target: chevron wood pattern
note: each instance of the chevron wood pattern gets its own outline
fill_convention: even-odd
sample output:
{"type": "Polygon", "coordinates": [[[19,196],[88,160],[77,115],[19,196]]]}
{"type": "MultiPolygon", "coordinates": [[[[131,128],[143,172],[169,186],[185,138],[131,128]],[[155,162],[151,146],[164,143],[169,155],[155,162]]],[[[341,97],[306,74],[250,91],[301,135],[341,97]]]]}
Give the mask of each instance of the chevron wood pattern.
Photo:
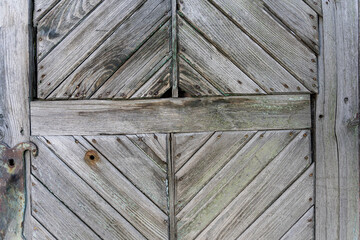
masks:
{"type": "MultiPolygon", "coordinates": [[[[279,239],[313,206],[313,179],[312,175],[310,139],[309,132],[305,131],[275,131],[215,133],[200,147],[192,146],[196,151],[176,173],[177,233],[178,239],[237,239],[279,239]],[[274,223],[272,217],[280,218],[279,222],[286,218],[286,225],[280,227],[274,223]],[[294,214],[267,213],[266,211],[276,211],[294,211],[294,214]],[[282,210],[275,206],[279,201],[286,202],[287,206],[282,210]],[[255,226],[266,223],[270,224],[260,228],[255,226]],[[302,201],[301,203],[304,207],[300,209],[297,201],[302,201]],[[294,195],[293,191],[297,191],[299,195],[294,195]],[[228,148],[223,148],[225,143],[228,148]],[[257,233],[258,229],[263,232],[257,233]],[[289,200],[290,196],[295,198],[289,200]],[[264,218],[264,221],[257,220],[264,218]]],[[[182,140],[189,138],[189,134],[175,134],[174,148],[177,149],[177,138],[181,148],[185,148],[182,140]]],[[[191,135],[200,142],[207,135],[191,135]]],[[[175,157],[175,162],[184,160],[175,157]]],[[[308,230],[313,234],[313,227],[308,230]]]]}
{"type": "Polygon", "coordinates": [[[153,98],[162,96],[171,88],[173,60],[179,64],[179,89],[191,96],[204,96],[250,94],[317,93],[317,55],[319,51],[318,20],[319,4],[315,1],[300,1],[244,0],[238,1],[210,0],[180,1],[177,13],[178,26],[171,26],[171,0],[132,0],[122,1],[120,5],[116,0],[75,0],[49,1],[35,0],[34,22],[37,26],[37,63],[38,67],[37,96],[41,99],[72,99],[153,98]],[[178,50],[171,48],[171,31],[174,27],[178,29],[178,50]],[[175,50],[177,57],[176,61],[171,56],[175,50]]]}

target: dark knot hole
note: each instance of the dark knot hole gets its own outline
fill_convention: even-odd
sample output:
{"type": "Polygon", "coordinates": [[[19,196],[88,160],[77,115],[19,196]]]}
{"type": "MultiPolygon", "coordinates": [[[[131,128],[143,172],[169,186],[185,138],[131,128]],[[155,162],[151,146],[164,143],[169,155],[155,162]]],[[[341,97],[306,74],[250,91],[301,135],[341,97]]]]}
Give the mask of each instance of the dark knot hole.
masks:
{"type": "Polygon", "coordinates": [[[8,162],[8,164],[10,168],[14,168],[15,167],[15,163],[14,159],[9,159],[8,162]]]}

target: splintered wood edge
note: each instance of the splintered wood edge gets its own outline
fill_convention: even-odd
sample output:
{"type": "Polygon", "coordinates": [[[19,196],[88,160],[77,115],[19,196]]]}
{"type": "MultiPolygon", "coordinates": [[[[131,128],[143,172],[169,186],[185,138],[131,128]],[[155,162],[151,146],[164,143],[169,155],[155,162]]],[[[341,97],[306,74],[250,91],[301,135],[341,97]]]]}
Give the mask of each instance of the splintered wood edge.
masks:
{"type": "Polygon", "coordinates": [[[300,129],[306,129],[311,127],[310,95],[279,95],[277,96],[254,96],[195,98],[139,100],[126,100],[122,101],[102,100],[67,101],[37,101],[31,102],[31,127],[32,135],[88,135],[154,133],[196,132],[209,131],[263,130],[300,129]]]}

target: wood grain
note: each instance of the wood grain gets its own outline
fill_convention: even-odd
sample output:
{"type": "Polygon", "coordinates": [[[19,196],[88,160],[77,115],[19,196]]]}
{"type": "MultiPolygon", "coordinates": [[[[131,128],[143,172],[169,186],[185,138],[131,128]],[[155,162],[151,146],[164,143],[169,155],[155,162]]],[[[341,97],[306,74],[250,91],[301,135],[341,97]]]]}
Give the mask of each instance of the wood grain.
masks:
{"type": "Polygon", "coordinates": [[[62,40],[77,25],[86,17],[88,13],[92,11],[102,0],[63,0],[53,8],[38,22],[37,29],[37,50],[38,62],[62,40]]]}
{"type": "MultiPolygon", "coordinates": [[[[311,163],[310,150],[310,138],[303,135],[309,131],[296,132],[288,131],[282,132],[274,132],[260,133],[251,141],[255,142],[262,134],[267,136],[262,138],[270,139],[271,143],[261,143],[253,148],[254,152],[250,147],[246,149],[249,161],[246,161],[244,167],[237,171],[237,175],[233,175],[233,181],[241,189],[235,190],[239,195],[229,204],[227,204],[221,212],[201,233],[198,237],[200,239],[212,238],[221,239],[235,239],[251,225],[267,209],[272,205],[275,200],[279,198],[283,193],[306,169],[311,163]],[[263,163],[269,162],[258,174],[256,169],[252,170],[246,166],[256,166],[257,153],[256,152],[262,144],[266,149],[279,143],[275,143],[279,139],[283,142],[277,146],[277,151],[271,152],[272,156],[264,157],[266,150],[261,149],[263,152],[259,156],[263,163]],[[251,176],[246,175],[250,170],[251,176]]],[[[215,177],[212,182],[224,182],[227,177],[225,173],[231,171],[236,174],[236,170],[231,170],[229,165],[227,171],[218,172],[222,179],[218,180],[215,177]]],[[[223,192],[220,196],[224,199],[228,196],[223,192]]],[[[219,199],[214,198],[214,203],[219,202],[219,199]]],[[[230,189],[233,187],[229,184],[226,188],[230,189]]],[[[280,215],[275,215],[280,218],[285,217],[280,215]]],[[[239,157],[244,156],[242,152],[239,157]]]]}
{"type": "Polygon", "coordinates": [[[92,150],[97,150],[82,137],[62,136],[46,136],[47,146],[93,189],[107,201],[112,206],[147,239],[166,239],[168,234],[167,225],[167,215],[161,210],[126,178],[123,174],[98,151],[99,160],[94,162],[88,162],[84,161],[84,157],[87,151],[92,150]]]}
{"type": "MultiPolygon", "coordinates": [[[[12,147],[19,143],[29,141],[30,130],[29,115],[29,78],[30,74],[29,33],[29,3],[25,0],[6,0],[1,2],[0,7],[0,141],[12,147]]],[[[30,216],[30,210],[27,206],[24,212],[23,206],[18,206],[20,214],[16,214],[19,219],[13,219],[13,228],[5,231],[5,239],[21,239],[23,230],[26,237],[30,238],[31,236],[30,216]],[[23,213],[26,213],[26,221],[22,227],[21,223],[24,219],[23,213]]],[[[26,171],[29,171],[29,164],[28,159],[24,164],[26,171]]],[[[26,201],[29,201],[29,194],[26,194],[26,201]]],[[[28,178],[26,187],[28,187],[29,180],[28,178]]]]}
{"type": "Polygon", "coordinates": [[[282,237],[307,211],[313,205],[314,193],[314,175],[310,175],[314,172],[314,164],[309,169],[284,192],[259,218],[242,234],[237,239],[241,240],[254,239],[278,239],[282,237]]]}
{"type": "Polygon", "coordinates": [[[97,83],[88,91],[87,96],[94,99],[129,98],[147,81],[167,62],[170,57],[169,41],[170,31],[169,21],[167,22],[153,35],[151,37],[135,54],[131,56],[129,60],[123,65],[103,84],[101,83],[97,83]],[[95,92],[95,94],[91,94],[95,92]]]}
{"type": "Polygon", "coordinates": [[[348,123],[353,119],[358,109],[359,101],[358,84],[358,1],[350,1],[328,2],[323,1],[323,40],[324,38],[320,65],[321,69],[320,73],[321,93],[317,98],[316,121],[316,143],[317,170],[316,193],[317,197],[316,208],[316,239],[322,240],[329,239],[357,239],[359,235],[359,167],[358,158],[359,154],[358,141],[358,126],[352,126],[348,123]]]}
{"type": "Polygon", "coordinates": [[[40,183],[35,177],[31,177],[32,189],[32,215],[58,239],[77,239],[81,240],[92,239],[102,239],[97,235],[86,225],[72,212],[65,206],[40,183]]]}
{"type": "Polygon", "coordinates": [[[258,84],[268,87],[262,90],[270,93],[272,90],[277,92],[296,93],[300,91],[306,91],[305,87],[297,80],[272,57],[257,44],[246,34],[210,3],[204,0],[196,0],[192,1],[184,1],[180,6],[180,14],[187,20],[213,44],[217,49],[222,51],[226,56],[254,81],[258,84]]]}
{"type": "MultiPolygon", "coordinates": [[[[288,27],[298,36],[313,50],[317,53],[319,53],[319,43],[318,24],[318,20],[317,13],[305,3],[302,1],[295,0],[291,0],[286,2],[271,0],[264,0],[264,2],[269,9],[274,14],[288,27]]],[[[313,68],[317,62],[313,62],[313,68]]],[[[314,55],[312,59],[317,59],[314,55]]],[[[310,75],[309,77],[305,79],[311,79],[310,75]]],[[[315,75],[311,77],[316,77],[315,75]]],[[[301,65],[300,63],[297,64],[301,65]]]]}
{"type": "MultiPolygon", "coordinates": [[[[169,7],[167,3],[160,0],[149,0],[142,6],[131,16],[97,49],[70,75],[60,85],[49,97],[49,99],[64,99],[71,98],[75,99],[88,98],[110,78],[120,67],[126,63],[129,59],[145,42],[169,17],[169,7]]],[[[150,42],[155,41],[152,37],[150,42]]],[[[147,47],[146,48],[150,47],[148,42],[147,47]]],[[[145,54],[143,51],[141,54],[145,54]]]]}
{"type": "Polygon", "coordinates": [[[176,99],[113,101],[100,100],[96,101],[87,100],[83,101],[60,101],[50,102],[36,101],[31,103],[32,135],[91,135],[125,133],[153,133],[176,132],[194,132],[222,130],[250,130],[273,129],[303,129],[311,127],[310,116],[310,100],[308,95],[301,95],[287,96],[264,96],[216,97],[197,99],[190,98],[176,99]]]}
{"type": "Polygon", "coordinates": [[[165,212],[167,212],[166,183],[166,173],[160,168],[131,142],[126,136],[99,136],[93,137],[89,136],[84,138],[89,142],[100,152],[128,179],[142,192],[148,197],[160,208],[165,212]]]}
{"type": "Polygon", "coordinates": [[[116,0],[106,0],[88,16],[86,20],[81,22],[77,27],[77,31],[72,31],[61,43],[38,64],[38,98],[45,98],[72,72],[102,43],[123,23],[125,19],[135,12],[140,5],[143,4],[144,0],[125,0],[120,3],[116,0]]]}
{"type": "Polygon", "coordinates": [[[323,15],[322,6],[322,0],[302,0],[306,3],[312,8],[320,15],[322,16],[323,15]]]}
{"type": "MultiPolygon", "coordinates": [[[[136,240],[145,238],[110,205],[88,185],[63,162],[53,153],[47,148],[47,144],[45,138],[33,137],[32,140],[39,148],[39,155],[32,159],[32,174],[40,181],[67,207],[96,232],[102,239],[131,239],[136,240]]],[[[62,219],[63,215],[58,217],[62,219]]],[[[39,220],[43,220],[40,216],[39,220]]]]}
{"type": "MultiPolygon", "coordinates": [[[[258,85],[213,46],[202,37],[187,23],[183,19],[179,18],[179,54],[197,71],[209,81],[209,82],[223,93],[227,94],[234,93],[254,94],[259,93],[266,93],[258,85]]],[[[195,87],[193,83],[193,88],[195,87]]]]}
{"type": "Polygon", "coordinates": [[[279,240],[314,240],[315,235],[314,232],[314,223],[315,217],[314,213],[315,211],[314,207],[311,207],[299,220],[295,225],[291,227],[291,229],[279,240]]]}
{"type": "Polygon", "coordinates": [[[45,229],[36,219],[32,217],[31,220],[33,231],[32,239],[39,240],[56,240],[54,236],[45,229]]]}
{"type": "MultiPolygon", "coordinates": [[[[317,77],[316,72],[317,67],[315,54],[303,44],[291,33],[286,29],[266,11],[262,0],[252,1],[254,0],[211,0],[228,18],[246,33],[258,44],[277,61],[297,78],[305,87],[313,92],[317,92],[317,88],[311,85],[317,82],[312,81],[313,77],[317,77]],[[313,72],[309,70],[313,68],[313,72]]],[[[277,6],[287,6],[291,5],[291,1],[277,1],[277,6]]],[[[311,38],[312,41],[317,42],[316,35],[311,38]]],[[[296,22],[295,25],[301,24],[300,22],[296,22]]],[[[310,16],[305,16],[308,18],[311,20],[310,16]]],[[[316,14],[314,14],[314,18],[316,19],[316,14]]],[[[296,1],[305,4],[301,1],[296,1]]]]}
{"type": "Polygon", "coordinates": [[[205,96],[222,96],[223,94],[217,89],[206,79],[189,64],[183,57],[179,57],[179,88],[183,91],[184,91],[194,97],[205,96]]]}
{"type": "Polygon", "coordinates": [[[48,12],[58,3],[62,0],[34,0],[33,21],[35,26],[36,24],[37,26],[38,21],[48,12]]]}

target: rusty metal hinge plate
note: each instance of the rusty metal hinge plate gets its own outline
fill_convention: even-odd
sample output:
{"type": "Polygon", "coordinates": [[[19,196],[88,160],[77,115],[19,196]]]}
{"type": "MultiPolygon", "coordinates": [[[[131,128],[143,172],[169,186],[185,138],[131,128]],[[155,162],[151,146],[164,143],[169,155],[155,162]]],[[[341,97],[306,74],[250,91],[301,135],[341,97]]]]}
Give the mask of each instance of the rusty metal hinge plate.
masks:
{"type": "Polygon", "coordinates": [[[34,156],[36,156],[38,151],[36,145],[30,142],[17,144],[15,147],[11,148],[0,141],[0,239],[19,239],[22,234],[22,230],[24,217],[25,203],[25,180],[24,155],[25,151],[31,151],[34,156]]]}

